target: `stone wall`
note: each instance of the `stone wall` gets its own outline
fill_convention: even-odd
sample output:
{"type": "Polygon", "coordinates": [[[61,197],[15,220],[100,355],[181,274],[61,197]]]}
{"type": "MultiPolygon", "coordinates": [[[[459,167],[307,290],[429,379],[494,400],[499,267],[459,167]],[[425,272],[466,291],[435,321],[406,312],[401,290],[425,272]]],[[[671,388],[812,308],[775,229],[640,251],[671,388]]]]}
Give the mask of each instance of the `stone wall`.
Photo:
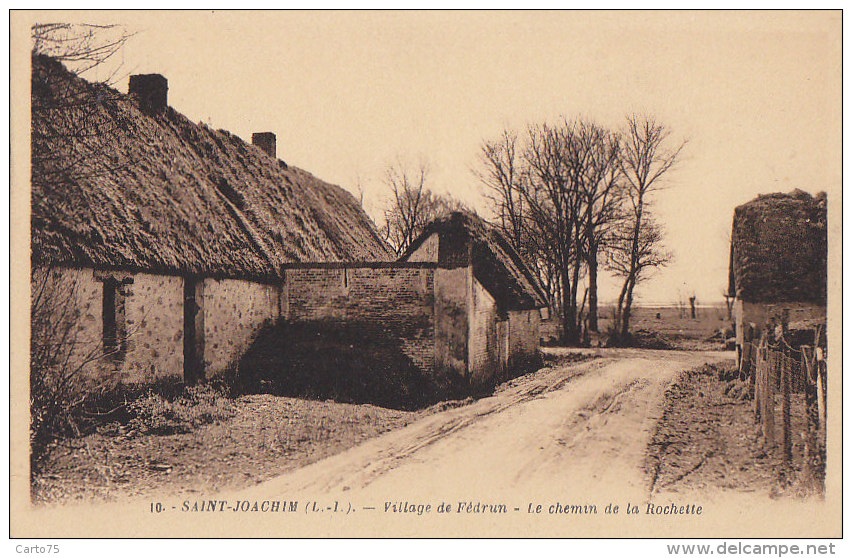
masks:
{"type": "Polygon", "coordinates": [[[743,334],[744,330],[744,324],[753,323],[761,330],[770,317],[780,317],[784,309],[789,309],[789,323],[812,319],[826,319],[826,306],[804,302],[774,303],[761,303],[747,302],[736,298],[733,309],[737,344],[741,346],[744,342],[743,334]]]}
{"type": "Polygon", "coordinates": [[[183,281],[181,277],[147,274],[133,274],[133,283],[126,287],[128,295],[125,299],[126,323],[128,338],[128,347],[123,366],[126,381],[137,382],[151,381],[168,377],[178,379],[183,378],[183,281]]]}
{"type": "Polygon", "coordinates": [[[469,316],[469,352],[468,365],[470,382],[473,386],[484,385],[499,377],[501,373],[501,356],[504,343],[499,334],[504,332],[504,328],[498,329],[498,321],[497,306],[495,300],[481,284],[474,279],[471,284],[469,316]]]}
{"type": "MultiPolygon", "coordinates": [[[[440,268],[433,262],[355,265],[335,264],[296,265],[286,270],[283,284],[267,284],[242,280],[204,278],[199,290],[205,372],[207,379],[222,373],[245,353],[260,331],[282,318],[289,322],[329,322],[391,341],[414,366],[434,378],[443,390],[463,386],[480,387],[505,378],[515,364],[537,357],[539,334],[539,315],[536,310],[500,313],[492,295],[474,278],[471,265],[440,268]]],[[[64,315],[73,341],[73,359],[80,361],[94,354],[101,357],[86,368],[91,377],[108,377],[127,382],[148,382],[166,378],[184,378],[184,281],[182,277],[124,272],[101,272],[88,269],[60,268],[51,273],[48,288],[54,315],[64,315]],[[104,357],[104,281],[119,281],[118,295],[123,303],[126,340],[117,354],[104,357]]],[[[428,239],[423,248],[424,258],[436,257],[438,246],[428,239]]],[[[458,264],[466,259],[464,248],[444,254],[458,264]]],[[[39,292],[39,281],[33,280],[33,297],[39,292]]]]}
{"type": "MultiPolygon", "coordinates": [[[[125,340],[118,340],[122,350],[110,355],[105,354],[103,302],[104,282],[95,277],[102,274],[93,269],[53,268],[48,277],[41,270],[34,274],[32,292],[34,303],[57,318],[61,323],[47,339],[59,338],[55,332],[68,332],[64,343],[70,352],[67,366],[76,367],[85,360],[92,360],[83,370],[86,377],[127,382],[147,382],[169,377],[182,377],[183,360],[182,349],[182,278],[147,274],[126,274],[133,281],[120,289],[125,309],[124,322],[125,340]],[[43,293],[42,303],[37,301],[39,291],[43,293]]],[[[45,339],[44,330],[39,325],[39,319],[32,322],[35,339],[45,339]]]]}
{"type": "Polygon", "coordinates": [[[539,364],[540,324],[541,315],[538,309],[533,310],[508,311],[509,322],[508,339],[508,351],[507,366],[515,373],[528,371],[526,369],[539,364]]]}
{"type": "Polygon", "coordinates": [[[204,357],[206,377],[211,378],[221,373],[242,355],[260,329],[275,322],[281,314],[282,296],[282,286],[240,280],[206,278],[204,282],[202,311],[204,312],[204,357]]]}
{"type": "Polygon", "coordinates": [[[434,289],[435,266],[378,266],[348,267],[336,266],[294,267],[286,270],[286,309],[282,312],[289,321],[329,320],[333,322],[357,324],[398,338],[403,351],[423,371],[433,371],[435,350],[434,289]]]}

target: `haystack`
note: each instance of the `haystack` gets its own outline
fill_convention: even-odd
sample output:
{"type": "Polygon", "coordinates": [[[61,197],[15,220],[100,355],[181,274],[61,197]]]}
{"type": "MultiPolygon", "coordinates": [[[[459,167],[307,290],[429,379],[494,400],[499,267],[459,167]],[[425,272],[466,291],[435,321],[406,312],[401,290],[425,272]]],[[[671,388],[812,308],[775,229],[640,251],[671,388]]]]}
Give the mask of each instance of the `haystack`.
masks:
{"type": "Polygon", "coordinates": [[[827,235],[826,194],[822,192],[814,196],[800,190],[795,190],[787,194],[777,193],[762,195],[736,208],[733,223],[729,271],[729,293],[744,301],[764,303],[779,302],[806,302],[825,305],[827,268],[827,235]]]}

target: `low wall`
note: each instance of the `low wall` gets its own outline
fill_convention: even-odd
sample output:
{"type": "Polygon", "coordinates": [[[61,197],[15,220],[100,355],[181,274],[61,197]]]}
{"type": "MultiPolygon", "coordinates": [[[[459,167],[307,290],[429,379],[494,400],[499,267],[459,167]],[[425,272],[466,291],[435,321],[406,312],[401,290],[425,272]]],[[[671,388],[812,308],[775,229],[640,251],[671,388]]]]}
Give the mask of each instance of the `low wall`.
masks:
{"type": "Polygon", "coordinates": [[[761,329],[771,317],[779,317],[785,309],[789,311],[789,322],[792,323],[803,320],[816,319],[826,319],[826,307],[810,303],[795,302],[763,303],[754,303],[737,299],[734,304],[733,311],[736,333],[736,343],[741,346],[744,342],[743,334],[744,324],[753,323],[761,329]]]}
{"type": "Polygon", "coordinates": [[[433,265],[396,267],[384,266],[356,267],[299,267],[286,269],[285,295],[286,309],[282,312],[288,321],[310,321],[325,320],[335,323],[358,322],[377,331],[398,337],[402,351],[423,371],[432,371],[434,367],[435,344],[434,295],[435,270],[433,265]]]}

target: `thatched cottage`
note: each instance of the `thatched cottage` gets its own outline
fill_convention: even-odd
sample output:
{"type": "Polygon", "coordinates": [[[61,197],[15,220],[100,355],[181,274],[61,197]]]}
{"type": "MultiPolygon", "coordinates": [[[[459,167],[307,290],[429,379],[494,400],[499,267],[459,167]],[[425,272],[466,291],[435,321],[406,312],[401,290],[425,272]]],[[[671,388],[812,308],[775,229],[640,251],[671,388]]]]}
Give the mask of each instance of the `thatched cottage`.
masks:
{"type": "Polygon", "coordinates": [[[759,196],[753,200],[736,208],[734,213],[729,268],[729,295],[735,297],[733,312],[738,350],[741,357],[747,331],[754,328],[762,329],[769,320],[779,321],[785,313],[789,322],[824,320],[826,311],[827,279],[826,195],[822,193],[813,196],[800,190],[795,190],[787,194],[776,193],[759,196]]]}
{"type": "MultiPolygon", "coordinates": [[[[168,81],[160,75],[131,76],[128,95],[75,77],[54,59],[33,55],[31,248],[34,344],[44,337],[38,329],[47,324],[48,335],[62,329],[62,342],[71,347],[70,361],[92,361],[90,373],[132,382],[181,377],[190,383],[220,374],[239,359],[263,329],[280,322],[338,323],[378,328],[393,336],[404,357],[426,374],[461,377],[469,384],[483,383],[507,374],[510,364],[534,361],[538,350],[538,308],[544,304],[540,289],[503,238],[473,215],[455,215],[432,226],[403,261],[395,261],[357,200],[349,193],[277,158],[274,133],[256,133],[251,145],[230,133],[191,122],[167,104],[168,81]]],[[[279,339],[286,352],[288,339],[279,339]]]]}
{"type": "Polygon", "coordinates": [[[537,363],[540,337],[540,312],[547,304],[543,290],[504,235],[478,217],[457,211],[429,225],[402,256],[401,261],[435,263],[440,271],[436,288],[436,315],[445,321],[462,319],[467,323],[449,324],[439,344],[438,365],[454,367],[475,382],[488,382],[492,377],[504,378],[514,371],[525,369],[537,363]]]}

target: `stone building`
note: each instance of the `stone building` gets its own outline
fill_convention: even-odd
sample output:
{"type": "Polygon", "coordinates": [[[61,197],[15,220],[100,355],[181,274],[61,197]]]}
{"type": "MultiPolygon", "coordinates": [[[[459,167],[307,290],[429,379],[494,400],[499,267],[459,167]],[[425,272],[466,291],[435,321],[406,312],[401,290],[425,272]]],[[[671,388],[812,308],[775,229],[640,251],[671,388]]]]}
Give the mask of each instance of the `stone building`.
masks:
{"type": "Polygon", "coordinates": [[[779,193],[762,195],[736,208],[733,221],[730,257],[728,294],[735,297],[732,314],[740,363],[744,362],[743,353],[748,350],[748,342],[771,321],[785,319],[791,324],[820,322],[824,323],[826,314],[827,276],[826,195],[822,192],[814,197],[799,189],[787,194],[779,193]]]}
{"type": "Polygon", "coordinates": [[[436,319],[439,323],[436,365],[453,369],[469,378],[472,384],[488,383],[494,379],[504,379],[520,370],[526,370],[538,363],[541,310],[546,307],[546,297],[539,284],[504,236],[475,215],[456,212],[429,225],[402,256],[401,261],[435,263],[439,271],[436,277],[436,319]]]}
{"type": "MultiPolygon", "coordinates": [[[[194,382],[214,377],[238,362],[262,333],[278,323],[335,323],[363,329],[378,329],[393,336],[401,354],[426,376],[463,378],[466,385],[480,385],[507,375],[510,368],[535,362],[538,349],[538,307],[545,305],[539,288],[504,239],[473,215],[454,215],[433,225],[404,259],[396,262],[354,196],[278,159],[274,133],[254,133],[252,145],[229,133],[192,122],[168,105],[168,82],[160,75],[131,76],[128,95],[72,75],[57,60],[33,55],[31,263],[32,267],[33,343],[50,343],[50,333],[62,329],[71,361],[86,362],[89,376],[125,382],[150,382],[170,378],[194,382]]],[[[288,337],[275,340],[283,354],[288,351],[288,337]]]]}

